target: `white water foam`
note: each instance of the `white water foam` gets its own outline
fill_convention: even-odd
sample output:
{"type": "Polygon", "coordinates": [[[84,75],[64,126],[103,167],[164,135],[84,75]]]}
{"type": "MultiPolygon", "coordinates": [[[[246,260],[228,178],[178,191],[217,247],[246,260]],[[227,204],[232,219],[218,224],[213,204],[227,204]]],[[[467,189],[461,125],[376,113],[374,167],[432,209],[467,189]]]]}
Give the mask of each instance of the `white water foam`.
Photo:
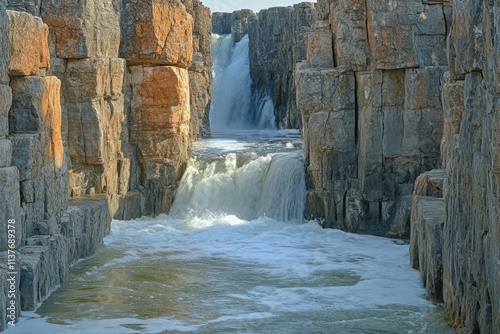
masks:
{"type": "Polygon", "coordinates": [[[52,322],[65,324],[50,324],[39,318],[23,318],[18,331],[16,327],[11,333],[24,333],[31,327],[39,333],[85,333],[91,327],[93,333],[161,333],[168,331],[207,333],[220,333],[230,331],[249,333],[266,333],[278,330],[289,333],[452,333],[446,326],[438,321],[440,313],[438,309],[425,299],[418,272],[409,267],[408,246],[383,238],[350,234],[336,230],[323,230],[315,221],[304,224],[285,223],[264,217],[253,220],[244,220],[231,215],[207,215],[183,220],[164,215],[154,219],[146,218],[133,221],[114,221],[111,234],[106,240],[106,251],[114,255],[103,254],[80,274],[81,281],[63,289],[48,300],[45,306],[51,312],[38,311],[52,322]],[[110,304],[105,307],[100,306],[101,301],[87,297],[82,300],[73,297],[78,290],[98,296],[109,293],[111,283],[115,292],[105,300],[110,304]],[[161,278],[163,272],[174,272],[174,277],[161,278]],[[133,250],[134,256],[127,255],[133,250]]]}

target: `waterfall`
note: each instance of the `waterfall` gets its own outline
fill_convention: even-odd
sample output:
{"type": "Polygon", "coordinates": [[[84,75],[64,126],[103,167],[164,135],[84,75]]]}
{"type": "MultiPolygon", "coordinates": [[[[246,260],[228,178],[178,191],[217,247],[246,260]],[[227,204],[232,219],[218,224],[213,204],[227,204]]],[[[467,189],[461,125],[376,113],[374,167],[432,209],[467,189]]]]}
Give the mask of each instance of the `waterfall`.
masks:
{"type": "Polygon", "coordinates": [[[271,129],[275,128],[274,106],[271,97],[268,96],[264,98],[254,99],[252,96],[252,81],[250,75],[249,50],[249,39],[247,35],[234,45],[231,35],[226,35],[222,36],[213,34],[212,48],[214,63],[214,78],[213,85],[212,102],[210,114],[210,121],[212,129],[217,130],[240,129],[271,129]],[[259,100],[264,102],[258,103],[254,102],[259,100]]]}
{"type": "Polygon", "coordinates": [[[302,220],[305,200],[304,162],[300,151],[286,154],[281,153],[258,156],[254,153],[239,155],[235,153],[230,153],[223,157],[212,161],[206,161],[199,157],[191,160],[177,190],[171,214],[176,215],[183,215],[188,212],[194,215],[204,216],[208,214],[215,214],[234,215],[242,219],[251,220],[263,216],[271,217],[278,221],[302,220]]]}

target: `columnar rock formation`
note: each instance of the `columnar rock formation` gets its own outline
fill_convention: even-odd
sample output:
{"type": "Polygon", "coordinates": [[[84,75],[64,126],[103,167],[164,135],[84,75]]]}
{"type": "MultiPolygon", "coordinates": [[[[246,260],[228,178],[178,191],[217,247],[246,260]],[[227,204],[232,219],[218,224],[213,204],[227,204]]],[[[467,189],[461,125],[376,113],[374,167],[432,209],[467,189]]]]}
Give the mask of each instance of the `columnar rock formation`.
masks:
{"type": "Polygon", "coordinates": [[[426,4],[419,0],[394,2],[358,1],[334,1],[320,0],[318,4],[318,20],[308,38],[307,59],[296,67],[297,105],[303,117],[308,190],[307,217],[323,218],[325,226],[340,228],[350,231],[383,235],[408,236],[411,196],[415,179],[422,172],[439,166],[443,119],[439,88],[441,76],[446,69],[447,59],[443,51],[451,12],[449,7],[440,3],[426,4]]]}
{"type": "MultiPolygon", "coordinates": [[[[7,251],[12,244],[17,251],[19,279],[17,309],[32,310],[41,299],[66,278],[69,266],[78,259],[91,255],[100,247],[103,238],[109,230],[111,218],[126,219],[169,211],[173,190],[190,155],[191,141],[207,130],[206,114],[211,94],[211,30],[209,10],[196,0],[182,2],[178,0],[32,1],[0,0],[0,218],[3,222],[0,234],[0,250],[4,259],[0,265],[0,290],[5,291],[6,277],[7,251]],[[15,220],[16,233],[14,243],[8,243],[8,220],[15,220]]],[[[0,296],[0,330],[5,327],[7,298],[3,292],[0,296]]]]}
{"type": "MultiPolygon", "coordinates": [[[[445,73],[441,90],[444,113],[444,122],[441,152],[443,170],[432,172],[442,174],[444,194],[437,194],[436,204],[432,208],[417,204],[413,206],[412,227],[412,264],[421,270],[425,285],[432,298],[445,303],[445,318],[450,325],[475,333],[500,333],[500,143],[499,76],[500,6],[497,2],[452,0],[453,15],[447,47],[449,71],[445,73]],[[444,217],[433,222],[421,217],[431,217],[438,211],[447,213],[444,217]],[[433,240],[430,249],[428,240],[433,240]]],[[[430,197],[423,197],[416,184],[414,199],[421,203],[431,201],[430,197]]]]}
{"type": "Polygon", "coordinates": [[[68,160],[66,154],[64,123],[60,100],[61,81],[55,77],[46,75],[49,65],[49,28],[39,18],[24,12],[11,11],[0,8],[1,45],[0,70],[0,152],[0,218],[2,222],[0,236],[1,263],[0,268],[0,329],[5,329],[7,308],[12,303],[7,294],[7,272],[16,272],[16,314],[20,309],[31,310],[54,288],[66,278],[69,266],[78,259],[92,254],[101,246],[103,237],[109,230],[110,218],[106,199],[95,198],[91,203],[87,200],[68,201],[68,160]],[[15,261],[7,261],[15,255],[15,261]],[[7,223],[15,220],[15,224],[7,223]]]}
{"type": "Polygon", "coordinates": [[[316,18],[316,12],[314,3],[305,2],[289,7],[277,7],[259,11],[257,16],[250,19],[249,24],[250,73],[254,86],[254,96],[258,108],[262,100],[269,96],[272,98],[275,108],[275,114],[278,126],[284,128],[301,128],[301,117],[296,105],[295,81],[293,67],[300,61],[306,57],[306,36],[316,18]]]}
{"type": "Polygon", "coordinates": [[[500,158],[500,123],[498,79],[500,5],[495,2],[458,0],[448,1],[392,1],[388,2],[319,0],[318,5],[319,19],[308,38],[307,61],[298,65],[296,71],[297,103],[303,117],[308,186],[307,215],[324,219],[324,225],[357,232],[408,237],[411,228],[411,265],[419,269],[430,299],[445,303],[445,317],[449,324],[466,332],[500,333],[500,158]]]}
{"type": "Polygon", "coordinates": [[[213,14],[212,21],[212,29],[213,33],[221,35],[232,34],[233,39],[235,43],[239,42],[244,36],[248,34],[249,28],[249,21],[253,19],[257,16],[253,11],[246,9],[240,10],[229,13],[225,13],[217,12],[213,14]]]}

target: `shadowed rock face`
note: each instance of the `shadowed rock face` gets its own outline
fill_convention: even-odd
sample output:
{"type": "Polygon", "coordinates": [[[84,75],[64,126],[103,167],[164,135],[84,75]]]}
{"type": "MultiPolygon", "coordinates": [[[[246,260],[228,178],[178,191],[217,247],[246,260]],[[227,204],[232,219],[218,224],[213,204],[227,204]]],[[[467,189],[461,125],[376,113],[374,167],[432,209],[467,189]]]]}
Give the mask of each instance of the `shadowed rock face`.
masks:
{"type": "Polygon", "coordinates": [[[307,59],[296,67],[297,105],[302,114],[308,185],[307,215],[322,218],[325,225],[356,232],[408,237],[411,228],[411,265],[421,270],[423,283],[431,300],[444,301],[446,319],[452,326],[462,328],[466,332],[496,333],[500,331],[500,225],[499,121],[498,98],[499,53],[498,46],[499,5],[495,2],[455,0],[430,3],[418,0],[406,1],[343,1],[319,0],[317,5],[319,22],[315,23],[308,39],[307,59]],[[324,46],[330,32],[332,50],[324,46]]]}

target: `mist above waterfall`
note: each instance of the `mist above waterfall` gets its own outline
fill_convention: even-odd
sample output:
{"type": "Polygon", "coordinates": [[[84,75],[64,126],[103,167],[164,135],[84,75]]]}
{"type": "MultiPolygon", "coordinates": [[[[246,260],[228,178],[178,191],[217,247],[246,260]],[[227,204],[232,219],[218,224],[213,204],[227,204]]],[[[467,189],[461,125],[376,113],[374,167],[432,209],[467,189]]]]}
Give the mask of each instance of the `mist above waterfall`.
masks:
{"type": "Polygon", "coordinates": [[[213,35],[212,44],[212,48],[214,63],[213,69],[214,75],[212,102],[210,114],[210,118],[211,128],[215,130],[242,129],[271,129],[275,128],[274,105],[270,96],[256,98],[253,93],[252,88],[253,85],[250,74],[249,53],[249,39],[247,35],[235,45],[231,35],[213,35]]]}

